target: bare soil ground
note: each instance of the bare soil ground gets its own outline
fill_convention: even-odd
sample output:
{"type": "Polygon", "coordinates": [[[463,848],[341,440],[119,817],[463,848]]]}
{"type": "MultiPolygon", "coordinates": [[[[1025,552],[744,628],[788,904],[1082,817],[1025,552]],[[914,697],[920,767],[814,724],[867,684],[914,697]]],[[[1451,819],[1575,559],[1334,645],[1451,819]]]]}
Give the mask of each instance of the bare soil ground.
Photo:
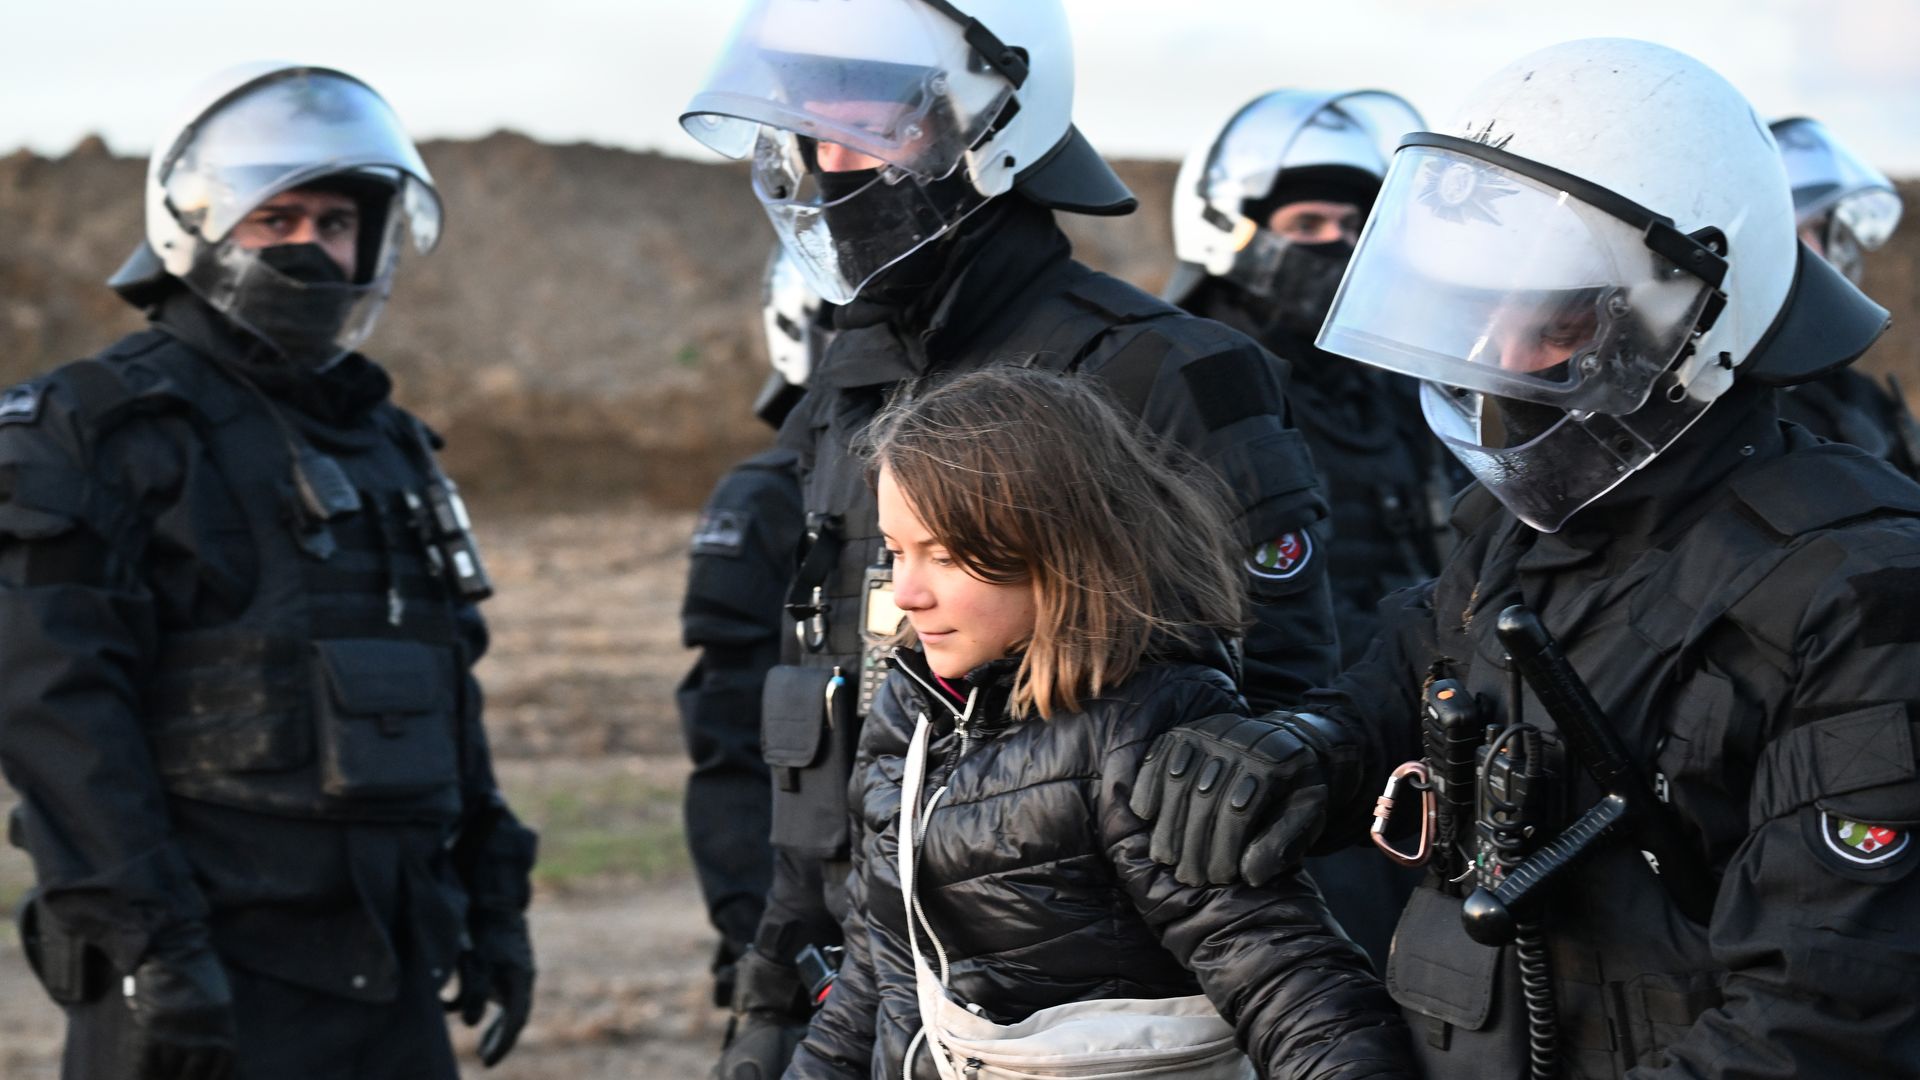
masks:
{"type": "MultiPolygon", "coordinates": [[[[518,810],[543,831],[542,865],[531,918],[541,967],[534,1018],[512,1058],[495,1070],[482,1070],[472,1056],[473,1033],[456,1028],[465,1074],[495,1080],[697,1080],[711,1066],[725,1019],[710,1005],[706,964],[714,942],[687,866],[679,806],[685,771],[670,692],[688,662],[678,643],[677,616],[690,516],[636,508],[481,518],[481,541],[500,591],[487,608],[494,633],[493,651],[482,665],[501,780],[518,810]]],[[[54,1080],[63,1022],[29,975],[10,926],[0,933],[0,1080],[54,1080]]],[[[25,858],[0,848],[0,901],[8,905],[30,879],[25,858]]],[[[0,813],[11,797],[0,788],[0,813]]]]}

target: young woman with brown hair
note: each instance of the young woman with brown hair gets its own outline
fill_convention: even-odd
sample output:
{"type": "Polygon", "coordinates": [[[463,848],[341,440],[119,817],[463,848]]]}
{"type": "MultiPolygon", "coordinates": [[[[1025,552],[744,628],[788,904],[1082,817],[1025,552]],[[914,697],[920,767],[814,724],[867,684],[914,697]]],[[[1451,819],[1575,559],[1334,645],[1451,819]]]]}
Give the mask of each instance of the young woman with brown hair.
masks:
{"type": "Polygon", "coordinates": [[[1002,366],[967,375],[892,405],[874,424],[873,470],[897,603],[911,626],[863,735],[851,793],[858,824],[844,966],[787,1074],[788,1078],[1065,1076],[1412,1077],[1408,1039],[1395,1007],[1303,877],[1264,887],[1186,887],[1148,857],[1149,828],[1127,808],[1134,775],[1153,738],[1176,723],[1241,711],[1230,644],[1243,624],[1246,601],[1224,501],[1206,470],[1149,436],[1083,379],[1002,366]]]}

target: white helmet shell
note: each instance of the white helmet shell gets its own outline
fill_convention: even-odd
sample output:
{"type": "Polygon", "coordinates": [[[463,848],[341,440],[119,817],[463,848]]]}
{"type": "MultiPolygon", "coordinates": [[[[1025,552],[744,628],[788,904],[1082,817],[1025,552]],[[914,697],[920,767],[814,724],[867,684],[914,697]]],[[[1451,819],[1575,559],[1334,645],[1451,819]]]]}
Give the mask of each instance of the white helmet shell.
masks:
{"type": "Polygon", "coordinates": [[[1691,57],[1661,45],[1630,39],[1587,39],[1545,48],[1507,66],[1474,89],[1444,133],[1492,146],[1598,185],[1670,219],[1681,234],[1716,228],[1726,237],[1725,310],[1697,346],[1682,379],[1696,398],[1712,400],[1730,384],[1732,373],[1716,363],[1722,353],[1738,366],[1763,340],[1784,306],[1796,272],[1797,242],[1793,201],[1773,137],[1745,97],[1720,75],[1691,57]]]}
{"type": "Polygon", "coordinates": [[[829,331],[822,325],[824,302],[808,285],[805,276],[784,247],[776,244],[767,266],[763,282],[762,313],[769,360],[774,371],[790,386],[806,387],[816,360],[823,351],[829,331]]]}
{"type": "Polygon", "coordinates": [[[1216,277],[1227,276],[1261,224],[1243,216],[1243,203],[1266,197],[1285,171],[1333,165],[1380,179],[1385,174],[1388,157],[1401,136],[1424,125],[1419,113],[1404,99],[1384,91],[1362,90],[1339,93],[1293,89],[1269,92],[1233,111],[1184,161],[1173,192],[1173,232],[1176,257],[1216,277]]]}
{"type": "Polygon", "coordinates": [[[256,61],[224,69],[195,85],[154,144],[147,171],[145,221],[147,242],[171,275],[185,277],[204,247],[222,242],[234,222],[267,198],[318,177],[363,171],[390,179],[401,189],[402,204],[416,249],[424,254],[437,244],[441,222],[441,204],[430,174],[390,108],[370,87],[342,71],[281,61],[256,61]],[[253,123],[245,139],[229,139],[221,149],[228,159],[207,163],[207,175],[184,178],[179,175],[209,123],[240,105],[256,90],[301,75],[318,76],[361,91],[350,105],[357,115],[295,128],[253,123]],[[247,168],[263,179],[245,187],[212,174],[223,169],[232,173],[247,168]],[[182,189],[193,189],[199,205],[183,206],[182,189]],[[182,219],[207,212],[194,226],[182,219]],[[205,205],[216,198],[226,201],[220,208],[205,205]]]}

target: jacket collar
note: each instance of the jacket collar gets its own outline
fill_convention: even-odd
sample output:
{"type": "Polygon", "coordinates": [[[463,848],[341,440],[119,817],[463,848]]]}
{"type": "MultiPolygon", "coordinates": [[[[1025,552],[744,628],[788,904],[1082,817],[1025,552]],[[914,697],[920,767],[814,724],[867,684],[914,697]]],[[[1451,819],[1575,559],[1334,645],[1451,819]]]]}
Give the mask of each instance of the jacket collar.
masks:
{"type": "Polygon", "coordinates": [[[975,734],[1002,729],[1011,723],[1009,704],[1020,661],[1016,658],[1002,658],[982,664],[958,679],[946,681],[964,696],[958,700],[941,687],[921,648],[896,647],[892,652],[893,666],[905,674],[921,701],[930,721],[938,728],[950,726],[975,734]]]}

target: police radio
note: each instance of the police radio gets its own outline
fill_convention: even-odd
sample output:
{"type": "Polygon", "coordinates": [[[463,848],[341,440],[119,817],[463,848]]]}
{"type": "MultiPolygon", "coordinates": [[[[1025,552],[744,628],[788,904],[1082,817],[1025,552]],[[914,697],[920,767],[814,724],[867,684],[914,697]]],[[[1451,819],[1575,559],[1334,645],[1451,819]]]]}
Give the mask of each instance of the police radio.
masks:
{"type": "Polygon", "coordinates": [[[857,710],[863,718],[869,713],[876,695],[889,670],[888,652],[894,643],[906,616],[894,601],[893,575],[890,555],[883,550],[879,561],[867,568],[863,576],[861,637],[863,641],[857,710]]]}
{"type": "Polygon", "coordinates": [[[408,492],[404,495],[410,516],[421,539],[432,572],[445,578],[462,600],[476,603],[491,596],[494,590],[472,535],[470,518],[456,485],[443,475],[436,475],[426,483],[424,495],[408,492]]]}

